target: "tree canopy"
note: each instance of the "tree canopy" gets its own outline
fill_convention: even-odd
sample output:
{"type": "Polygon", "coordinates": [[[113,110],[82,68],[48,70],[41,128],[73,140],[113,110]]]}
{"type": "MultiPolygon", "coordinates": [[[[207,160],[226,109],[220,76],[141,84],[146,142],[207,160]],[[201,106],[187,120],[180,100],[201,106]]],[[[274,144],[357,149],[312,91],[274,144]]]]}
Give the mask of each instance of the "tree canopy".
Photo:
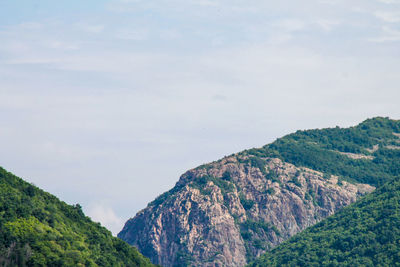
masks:
{"type": "Polygon", "coordinates": [[[112,236],[110,232],[98,223],[92,222],[90,218],[84,215],[79,204],[71,206],[61,201],[54,196],[26,182],[1,168],[0,169],[0,266],[153,266],[148,259],[141,255],[137,250],[121,240],[112,236]]]}

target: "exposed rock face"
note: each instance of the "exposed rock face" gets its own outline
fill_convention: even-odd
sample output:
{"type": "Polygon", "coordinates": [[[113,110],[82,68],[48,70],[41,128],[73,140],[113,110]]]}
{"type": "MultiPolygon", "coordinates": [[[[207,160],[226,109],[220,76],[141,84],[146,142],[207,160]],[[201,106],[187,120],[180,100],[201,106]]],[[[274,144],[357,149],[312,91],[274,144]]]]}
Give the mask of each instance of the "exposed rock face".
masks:
{"type": "MultiPolygon", "coordinates": [[[[373,156],[361,154],[351,153],[347,152],[343,152],[335,151],[338,153],[346,156],[352,159],[364,159],[373,160],[374,158],[373,156]]],[[[375,151],[372,149],[370,150],[368,151],[375,151]]]]}
{"type": "Polygon", "coordinates": [[[355,201],[359,196],[372,191],[374,187],[364,184],[351,184],[333,176],[325,177],[322,173],[305,168],[299,168],[275,158],[257,158],[250,156],[234,155],[213,163],[201,166],[185,173],[173,189],[162,195],[128,221],[118,236],[129,243],[135,246],[155,263],[166,267],[175,266],[243,266],[250,260],[262,254],[265,250],[275,246],[307,227],[312,225],[341,208],[355,201]]]}

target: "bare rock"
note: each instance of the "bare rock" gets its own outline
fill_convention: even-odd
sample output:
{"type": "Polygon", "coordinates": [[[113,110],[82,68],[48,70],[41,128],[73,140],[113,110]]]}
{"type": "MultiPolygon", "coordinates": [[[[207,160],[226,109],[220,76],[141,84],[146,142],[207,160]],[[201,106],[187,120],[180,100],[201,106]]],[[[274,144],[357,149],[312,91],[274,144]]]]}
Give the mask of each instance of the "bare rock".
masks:
{"type": "Polygon", "coordinates": [[[129,243],[135,246],[155,263],[166,267],[179,266],[243,266],[251,260],[309,226],[332,214],[341,208],[354,202],[360,196],[372,191],[374,187],[364,184],[351,184],[335,176],[327,176],[322,173],[306,168],[301,168],[274,158],[258,158],[256,165],[250,156],[234,155],[189,171],[184,174],[173,189],[159,197],[128,221],[118,236],[129,243]]]}

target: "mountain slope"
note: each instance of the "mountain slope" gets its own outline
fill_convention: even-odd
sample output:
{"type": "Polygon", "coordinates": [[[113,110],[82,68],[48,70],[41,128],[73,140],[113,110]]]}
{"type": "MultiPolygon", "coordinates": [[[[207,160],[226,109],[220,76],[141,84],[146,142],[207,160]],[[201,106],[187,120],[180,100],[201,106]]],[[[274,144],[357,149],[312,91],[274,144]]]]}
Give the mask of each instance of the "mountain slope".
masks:
{"type": "Polygon", "coordinates": [[[387,118],[377,117],[378,118],[369,119],[354,127],[346,128],[334,128],[299,131],[279,139],[274,142],[259,149],[252,149],[244,152],[258,156],[277,157],[296,166],[303,166],[326,173],[337,175],[348,181],[363,183],[367,183],[376,186],[381,185],[394,176],[400,174],[400,168],[398,162],[400,143],[400,121],[387,118]]]}
{"type": "Polygon", "coordinates": [[[358,202],[344,209],[292,238],[266,254],[251,265],[255,267],[264,266],[398,266],[400,261],[400,178],[396,178],[363,198],[358,202]]]}
{"type": "Polygon", "coordinates": [[[387,181],[400,174],[398,162],[400,158],[399,147],[400,122],[384,118],[374,118],[366,121],[357,126],[343,129],[338,127],[330,129],[299,131],[258,149],[251,149],[199,167],[189,171],[182,175],[174,188],[158,197],[134,217],[128,221],[118,236],[122,239],[135,246],[155,263],[165,266],[242,266],[267,250],[272,248],[299,232],[328,216],[387,181]]]}
{"type": "Polygon", "coordinates": [[[84,215],[79,205],[71,206],[59,200],[54,196],[45,192],[0,168],[0,266],[153,266],[150,261],[141,255],[138,251],[119,239],[112,236],[110,232],[84,215]]]}

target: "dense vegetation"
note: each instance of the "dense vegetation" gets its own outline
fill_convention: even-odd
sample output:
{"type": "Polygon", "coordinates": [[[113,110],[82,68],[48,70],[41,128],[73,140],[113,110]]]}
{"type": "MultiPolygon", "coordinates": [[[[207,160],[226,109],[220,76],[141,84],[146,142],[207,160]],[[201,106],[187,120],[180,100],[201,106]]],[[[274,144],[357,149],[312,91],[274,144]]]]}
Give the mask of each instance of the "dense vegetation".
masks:
{"type": "Polygon", "coordinates": [[[302,166],[323,172],[328,176],[332,174],[351,182],[367,183],[379,187],[376,191],[355,204],[348,207],[331,217],[310,228],[269,252],[256,261],[252,266],[391,266],[400,265],[400,133],[400,121],[391,120],[387,118],[378,117],[369,119],[354,127],[346,128],[336,128],[299,131],[279,139],[274,142],[259,149],[248,150],[242,153],[259,158],[270,157],[278,157],[297,166],[302,166]],[[363,157],[355,158],[350,157],[343,153],[351,153],[363,157]]]}
{"type": "MultiPolygon", "coordinates": [[[[400,150],[399,135],[394,135],[400,133],[400,121],[392,120],[385,118],[380,117],[369,119],[354,127],[346,128],[334,128],[299,131],[279,139],[274,142],[259,149],[251,149],[240,153],[255,156],[256,158],[269,157],[277,157],[296,166],[303,166],[329,174],[337,175],[351,182],[367,183],[375,186],[379,186],[388,181],[395,176],[400,175],[400,150]],[[339,152],[360,154],[373,157],[373,159],[353,159],[339,152]]],[[[254,159],[254,165],[258,165],[254,159]]]]}
{"type": "Polygon", "coordinates": [[[59,200],[54,196],[45,192],[0,168],[0,266],[153,266],[150,261],[140,254],[137,250],[121,240],[112,236],[110,232],[99,224],[93,222],[83,214],[80,205],[71,206],[59,200]]]}
{"type": "Polygon", "coordinates": [[[400,177],[384,185],[372,193],[364,197],[359,201],[345,208],[334,215],[322,221],[316,225],[295,236],[264,255],[250,266],[256,267],[263,266],[400,266],[400,177]]]}

